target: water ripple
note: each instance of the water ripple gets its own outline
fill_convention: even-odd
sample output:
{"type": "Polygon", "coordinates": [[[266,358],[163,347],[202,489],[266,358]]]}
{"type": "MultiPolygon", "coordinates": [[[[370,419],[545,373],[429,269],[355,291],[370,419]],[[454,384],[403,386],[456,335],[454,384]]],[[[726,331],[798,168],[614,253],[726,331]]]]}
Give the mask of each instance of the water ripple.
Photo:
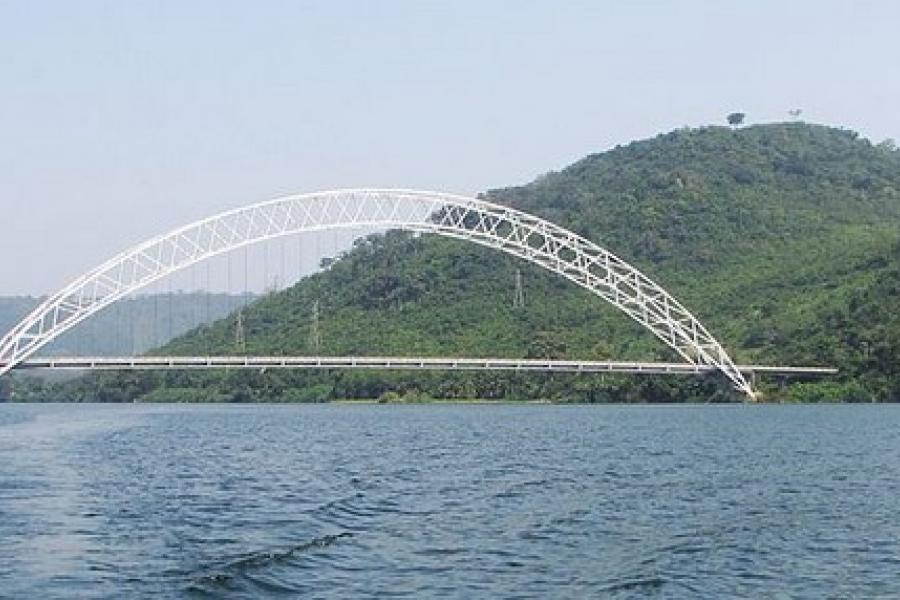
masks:
{"type": "Polygon", "coordinates": [[[184,597],[530,597],[900,597],[900,443],[900,408],[892,406],[805,407],[303,406],[28,406],[0,405],[0,596],[57,598],[184,597]]]}

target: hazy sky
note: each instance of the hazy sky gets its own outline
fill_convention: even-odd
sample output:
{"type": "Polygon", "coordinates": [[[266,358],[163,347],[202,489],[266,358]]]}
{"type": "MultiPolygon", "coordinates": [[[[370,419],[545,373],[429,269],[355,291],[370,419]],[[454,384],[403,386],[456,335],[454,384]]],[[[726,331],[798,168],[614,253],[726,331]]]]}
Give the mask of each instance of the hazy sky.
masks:
{"type": "Polygon", "coordinates": [[[726,113],[741,109],[752,123],[784,119],[789,108],[800,107],[806,120],[853,127],[874,140],[900,136],[900,1],[682,1],[447,1],[442,2],[106,1],[0,1],[0,293],[46,293],[132,243],[220,210],[293,192],[357,186],[399,186],[467,193],[526,181],[590,153],[681,126],[723,122],[726,113]]]}

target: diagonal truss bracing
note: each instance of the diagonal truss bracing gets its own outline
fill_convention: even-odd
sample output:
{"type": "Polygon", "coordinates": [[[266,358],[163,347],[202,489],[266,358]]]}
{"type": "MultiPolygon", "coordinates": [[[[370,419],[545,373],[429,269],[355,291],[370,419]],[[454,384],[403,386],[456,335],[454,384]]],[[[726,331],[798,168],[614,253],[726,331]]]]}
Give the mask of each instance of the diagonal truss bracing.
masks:
{"type": "Polygon", "coordinates": [[[704,326],[670,294],[634,267],[603,248],[566,229],[538,217],[492,202],[448,194],[407,190],[364,189],[331,191],[291,196],[236,209],[188,225],[135,246],[90,271],[52,295],[0,340],[0,376],[61,334],[121,298],[179,270],[222,253],[281,236],[339,228],[401,229],[462,239],[514,255],[560,275],[609,302],[648,329],[690,364],[711,366],[721,371],[738,389],[752,398],[753,391],[722,346],[704,326]]]}

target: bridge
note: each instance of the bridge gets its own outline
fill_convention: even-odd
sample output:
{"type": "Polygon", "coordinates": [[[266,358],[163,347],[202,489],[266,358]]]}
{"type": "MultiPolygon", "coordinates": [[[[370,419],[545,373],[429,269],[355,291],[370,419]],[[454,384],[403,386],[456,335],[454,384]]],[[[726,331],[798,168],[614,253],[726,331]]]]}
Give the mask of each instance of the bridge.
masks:
{"type": "MultiPolygon", "coordinates": [[[[618,256],[572,231],[523,211],[484,200],[443,193],[392,189],[359,189],[330,191],[284,197],[221,213],[153,238],[128,249],[80,276],[45,300],[0,340],[0,376],[14,369],[55,368],[107,369],[228,368],[449,368],[700,374],[716,370],[750,400],[756,396],[744,373],[765,371],[766,367],[738,367],[720,342],[680,303],[662,287],[618,256]],[[564,278],[609,303],[652,333],[684,361],[680,363],[629,363],[492,359],[451,359],[339,357],[245,357],[39,358],[34,355],[51,341],[108,306],[164,278],[213,257],[277,238],[327,230],[358,229],[385,230],[395,229],[446,236],[488,247],[541,267],[564,278]]],[[[777,372],[813,375],[827,374],[814,368],[778,367],[777,372]]]]}

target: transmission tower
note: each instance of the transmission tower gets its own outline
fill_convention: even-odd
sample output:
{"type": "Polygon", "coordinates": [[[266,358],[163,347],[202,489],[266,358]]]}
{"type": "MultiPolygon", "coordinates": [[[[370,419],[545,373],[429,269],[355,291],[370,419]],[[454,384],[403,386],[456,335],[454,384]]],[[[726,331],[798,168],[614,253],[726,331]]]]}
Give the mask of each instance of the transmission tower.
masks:
{"type": "Polygon", "coordinates": [[[513,302],[513,308],[524,308],[525,304],[522,276],[521,270],[517,268],[516,270],[515,283],[515,290],[513,302]]]}
{"type": "Polygon", "coordinates": [[[310,329],[310,343],[314,350],[315,354],[319,353],[321,341],[319,323],[319,301],[315,299],[312,309],[312,319],[310,329]]]}
{"type": "Polygon", "coordinates": [[[246,344],[245,329],[243,309],[239,309],[237,313],[235,327],[235,343],[236,347],[240,353],[244,353],[246,350],[246,344]]]}

